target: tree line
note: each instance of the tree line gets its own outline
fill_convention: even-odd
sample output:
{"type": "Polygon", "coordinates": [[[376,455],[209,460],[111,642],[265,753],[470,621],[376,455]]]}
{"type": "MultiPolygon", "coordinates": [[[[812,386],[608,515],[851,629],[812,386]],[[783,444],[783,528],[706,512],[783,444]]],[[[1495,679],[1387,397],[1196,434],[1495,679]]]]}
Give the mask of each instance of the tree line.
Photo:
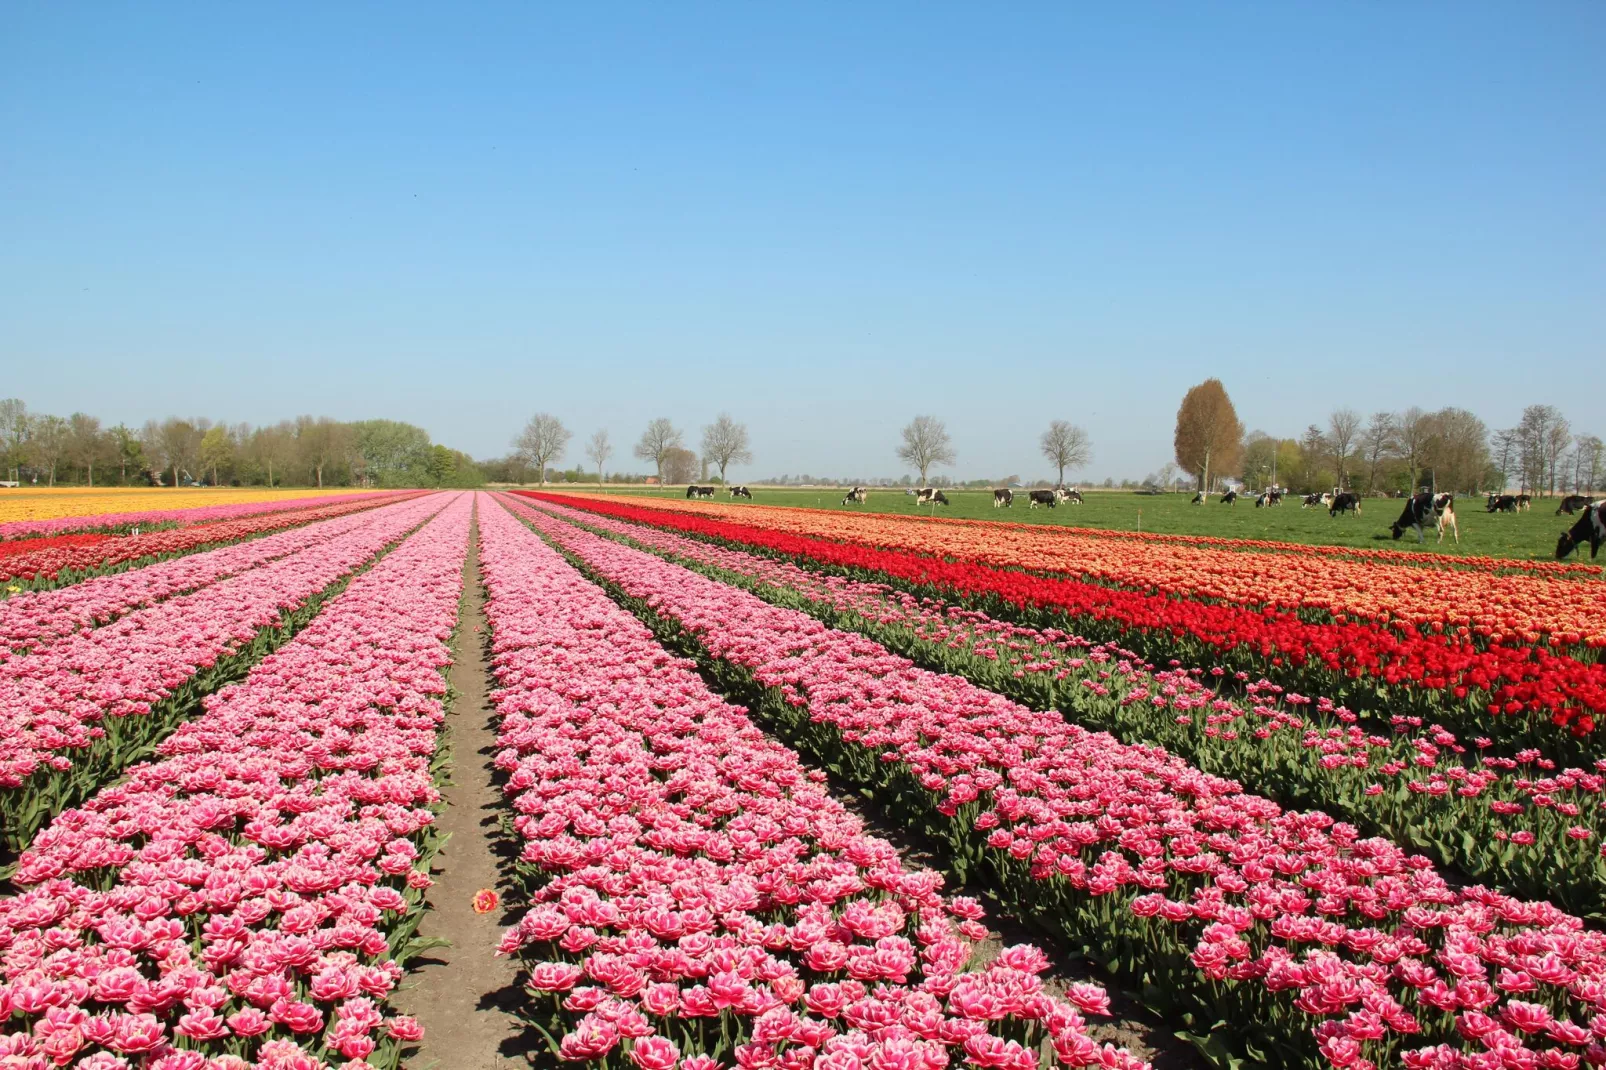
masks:
{"type": "Polygon", "coordinates": [[[403,422],[382,419],[342,422],[326,417],[303,416],[260,427],[216,422],[204,417],[149,420],[136,430],[124,424],[103,427],[101,419],[78,411],[67,417],[31,412],[22,400],[0,399],[0,457],[7,480],[53,486],[57,484],[175,486],[188,485],[434,487],[479,486],[484,474],[468,455],[432,442],[426,430],[403,422]]]}
{"type": "MultiPolygon", "coordinates": [[[[1476,414],[1451,406],[1432,412],[1413,406],[1398,412],[1378,411],[1367,417],[1345,407],[1331,412],[1324,425],[1311,423],[1299,438],[1277,438],[1260,431],[1246,432],[1220,380],[1210,379],[1188,390],[1178,411],[1174,441],[1175,462],[1198,489],[1214,489],[1221,477],[1236,476],[1252,491],[1278,486],[1308,493],[1336,487],[1360,493],[1413,493],[1425,488],[1462,493],[1518,491],[1537,494],[1586,493],[1599,489],[1606,474],[1606,447],[1598,435],[1576,432],[1553,405],[1526,406],[1517,427],[1492,431],[1476,414]]],[[[1176,468],[1150,478],[1169,485],[1176,468]]]]}
{"type": "MultiPolygon", "coordinates": [[[[702,428],[701,454],[687,448],[684,435],[667,416],[650,421],[632,450],[633,456],[654,465],[654,478],[663,485],[697,481],[726,483],[728,468],[733,465],[753,462],[748,428],[722,412],[714,422],[702,428]]],[[[521,482],[531,470],[544,484],[553,466],[564,458],[573,433],[556,417],[543,411],[534,415],[512,442],[513,452],[506,458],[485,464],[495,478],[505,475],[507,482],[521,482]]],[[[932,468],[956,463],[957,456],[944,422],[930,415],[918,415],[901,430],[895,455],[918,471],[918,486],[927,486],[932,468]]],[[[1063,420],[1053,420],[1039,439],[1040,452],[1056,468],[1061,484],[1066,472],[1085,467],[1092,457],[1091,441],[1086,431],[1063,420]]],[[[597,429],[586,443],[584,453],[595,469],[598,484],[604,482],[604,466],[614,453],[608,429],[597,429]]]]}

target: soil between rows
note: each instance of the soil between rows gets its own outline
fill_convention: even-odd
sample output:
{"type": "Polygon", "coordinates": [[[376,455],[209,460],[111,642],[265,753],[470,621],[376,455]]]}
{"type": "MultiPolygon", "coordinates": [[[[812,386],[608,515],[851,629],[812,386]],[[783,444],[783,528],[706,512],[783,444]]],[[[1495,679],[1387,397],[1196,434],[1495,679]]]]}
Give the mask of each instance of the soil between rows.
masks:
{"type": "Polygon", "coordinates": [[[430,889],[418,936],[450,942],[417,958],[393,1001],[400,1011],[416,1016],[425,1028],[424,1038],[402,1061],[407,1070],[498,1070],[529,1065],[540,1036],[522,1026],[514,1012],[523,999],[517,960],[494,954],[503,931],[512,921],[511,845],[501,835],[502,792],[493,774],[497,738],[488,696],[492,686],[478,555],[478,523],[471,528],[457,647],[448,680],[456,696],[446,722],[451,749],[450,782],[442,791],[447,805],[439,825],[451,837],[433,862],[435,885],[430,889]],[[474,913],[474,893],[487,888],[498,890],[503,906],[487,914],[474,913]]]}

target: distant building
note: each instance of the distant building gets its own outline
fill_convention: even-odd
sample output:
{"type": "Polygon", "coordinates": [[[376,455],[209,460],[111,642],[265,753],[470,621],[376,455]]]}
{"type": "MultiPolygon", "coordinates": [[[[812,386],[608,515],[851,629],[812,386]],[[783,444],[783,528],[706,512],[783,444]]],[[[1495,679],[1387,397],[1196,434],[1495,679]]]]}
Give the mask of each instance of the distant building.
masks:
{"type": "Polygon", "coordinates": [[[644,483],[651,486],[659,485],[660,481],[658,476],[645,476],[644,483]]]}

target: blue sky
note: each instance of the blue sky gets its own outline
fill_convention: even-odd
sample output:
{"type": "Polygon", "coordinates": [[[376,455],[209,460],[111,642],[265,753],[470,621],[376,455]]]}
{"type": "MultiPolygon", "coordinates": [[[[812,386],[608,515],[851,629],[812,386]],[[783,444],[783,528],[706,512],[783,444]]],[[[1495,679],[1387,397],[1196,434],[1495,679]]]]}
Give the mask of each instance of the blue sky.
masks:
{"type": "Polygon", "coordinates": [[[476,456],[498,455],[531,411],[554,411],[582,438],[601,425],[627,445],[659,414],[693,432],[723,409],[750,425],[756,459],[744,477],[790,472],[896,474],[896,428],[917,412],[946,418],[964,476],[1045,475],[1034,438],[1053,417],[1087,426],[1097,458],[1083,478],[1143,474],[1168,460],[1176,403],[1193,381],[1219,375],[1249,427],[1293,435],[1334,408],[1465,407],[1504,427],[1531,401],[1558,404],[1579,428],[1606,434],[1606,6],[1596,2],[1458,3],[489,5],[9,5],[0,10],[0,390],[41,409],[132,421],[175,413],[260,422],[302,412],[404,418],[476,456]]]}

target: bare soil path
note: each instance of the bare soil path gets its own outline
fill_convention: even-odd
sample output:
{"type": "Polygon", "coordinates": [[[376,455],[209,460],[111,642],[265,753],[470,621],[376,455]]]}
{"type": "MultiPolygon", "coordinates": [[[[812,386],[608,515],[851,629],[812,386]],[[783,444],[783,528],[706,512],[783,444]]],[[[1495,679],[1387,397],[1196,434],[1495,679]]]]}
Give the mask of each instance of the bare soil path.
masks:
{"type": "Polygon", "coordinates": [[[523,998],[516,961],[494,954],[502,932],[512,920],[505,911],[512,886],[504,877],[510,844],[499,834],[502,794],[491,764],[496,751],[494,716],[487,700],[492,685],[477,547],[477,523],[471,532],[456,658],[448,676],[456,698],[446,721],[451,749],[450,784],[443,790],[447,806],[440,823],[451,839],[434,860],[434,883],[419,935],[451,942],[418,958],[394,1001],[403,1012],[415,1015],[425,1027],[425,1037],[403,1061],[408,1070],[501,1070],[527,1066],[532,1048],[529,1033],[513,1014],[523,998]],[[475,892],[489,888],[497,890],[504,906],[486,914],[474,913],[475,892]]]}

